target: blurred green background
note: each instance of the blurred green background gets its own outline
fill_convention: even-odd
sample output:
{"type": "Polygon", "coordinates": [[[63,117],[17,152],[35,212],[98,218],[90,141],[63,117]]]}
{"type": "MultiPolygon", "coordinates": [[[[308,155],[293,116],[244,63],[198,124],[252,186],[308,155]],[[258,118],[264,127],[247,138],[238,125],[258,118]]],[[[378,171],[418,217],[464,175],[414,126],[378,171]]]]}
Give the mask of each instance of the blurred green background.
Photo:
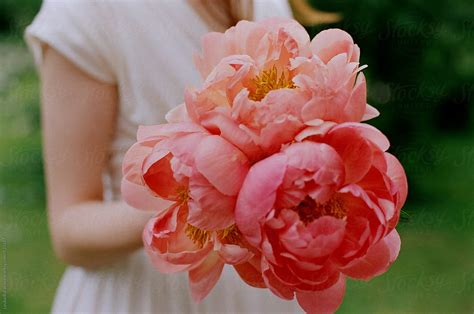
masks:
{"type": "MultiPolygon", "coordinates": [[[[410,191],[403,218],[398,227],[402,240],[402,249],[398,260],[386,274],[369,282],[350,281],[340,313],[434,313],[474,313],[474,28],[474,2],[469,0],[434,1],[408,0],[403,1],[387,0],[318,0],[313,2],[321,10],[343,13],[344,18],[338,24],[309,28],[312,34],[326,27],[339,27],[348,31],[362,49],[361,62],[370,66],[364,72],[368,79],[369,102],[381,111],[381,116],[370,122],[387,134],[392,143],[391,151],[400,159],[408,175],[410,191]]],[[[40,313],[49,311],[55,290],[65,266],[55,259],[49,240],[46,218],[42,162],[38,80],[31,58],[22,40],[23,31],[39,9],[40,0],[0,0],[0,199],[1,277],[2,289],[0,313],[40,313]]]]}

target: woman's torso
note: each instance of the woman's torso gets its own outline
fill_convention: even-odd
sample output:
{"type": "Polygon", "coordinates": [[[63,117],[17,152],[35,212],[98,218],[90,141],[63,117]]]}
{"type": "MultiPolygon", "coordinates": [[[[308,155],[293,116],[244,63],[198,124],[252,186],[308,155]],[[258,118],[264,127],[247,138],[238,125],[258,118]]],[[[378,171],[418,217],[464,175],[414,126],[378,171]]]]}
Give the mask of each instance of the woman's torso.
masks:
{"type": "MultiPolygon", "coordinates": [[[[135,140],[138,126],[142,125],[162,123],[168,110],[183,102],[183,93],[186,86],[198,86],[201,80],[193,64],[192,55],[200,50],[200,38],[211,28],[187,0],[155,0],[123,1],[105,0],[93,2],[70,0],[73,4],[51,1],[44,6],[43,10],[27,32],[27,39],[38,62],[41,57],[40,47],[44,42],[59,50],[80,67],[95,77],[118,84],[119,100],[116,130],[110,149],[110,158],[104,177],[106,201],[120,199],[121,166],[123,155],[135,140]],[[64,29],[52,30],[51,19],[55,19],[64,25],[64,29]],[[74,29],[74,24],[86,24],[74,29]],[[73,39],[74,31],[81,31],[73,39]],[[68,16],[57,16],[63,13],[68,16]]],[[[153,269],[143,251],[138,251],[116,264],[97,271],[89,271],[76,267],[69,267],[65,272],[54,303],[53,312],[108,312],[112,313],[127,312],[141,313],[146,312],[169,312],[180,313],[203,312],[295,312],[298,308],[295,302],[285,302],[272,295],[268,290],[256,289],[245,285],[231,267],[226,267],[216,287],[202,304],[197,305],[192,302],[188,294],[186,274],[163,275],[153,269]]],[[[286,17],[290,14],[288,6],[284,0],[255,0],[253,14],[256,19],[277,15],[286,17]]]]}

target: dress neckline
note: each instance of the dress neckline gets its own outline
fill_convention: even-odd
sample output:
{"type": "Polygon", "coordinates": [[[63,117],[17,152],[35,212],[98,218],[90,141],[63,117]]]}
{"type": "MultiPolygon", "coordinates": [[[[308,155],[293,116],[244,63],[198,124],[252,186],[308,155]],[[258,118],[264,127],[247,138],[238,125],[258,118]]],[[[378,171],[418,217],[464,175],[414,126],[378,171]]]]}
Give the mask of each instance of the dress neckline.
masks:
{"type": "Polygon", "coordinates": [[[199,18],[209,31],[223,32],[238,22],[239,18],[242,17],[251,20],[253,19],[254,5],[254,0],[224,0],[220,1],[210,0],[185,0],[187,4],[191,9],[199,18]]]}

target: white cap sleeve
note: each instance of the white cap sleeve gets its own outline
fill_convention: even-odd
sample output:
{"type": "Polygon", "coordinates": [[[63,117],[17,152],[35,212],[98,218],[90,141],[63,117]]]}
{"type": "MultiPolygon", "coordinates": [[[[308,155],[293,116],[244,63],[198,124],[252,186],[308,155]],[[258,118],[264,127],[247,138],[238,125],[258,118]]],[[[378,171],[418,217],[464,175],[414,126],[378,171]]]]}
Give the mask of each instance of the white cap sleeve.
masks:
{"type": "Polygon", "coordinates": [[[28,26],[25,32],[25,39],[33,54],[36,64],[41,65],[44,47],[48,45],[55,49],[82,70],[98,80],[114,84],[116,80],[113,69],[114,51],[110,47],[110,41],[107,35],[107,27],[112,24],[107,19],[107,13],[98,1],[61,0],[61,1],[45,0],[39,13],[34,20],[32,24],[28,26]]]}

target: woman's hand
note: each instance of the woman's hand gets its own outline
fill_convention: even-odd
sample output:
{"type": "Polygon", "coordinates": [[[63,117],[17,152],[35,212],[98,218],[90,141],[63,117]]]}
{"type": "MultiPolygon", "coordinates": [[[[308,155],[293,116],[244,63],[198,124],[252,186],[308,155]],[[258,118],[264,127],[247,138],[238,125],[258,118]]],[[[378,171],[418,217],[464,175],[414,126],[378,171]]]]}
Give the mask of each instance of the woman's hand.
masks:
{"type": "Polygon", "coordinates": [[[126,255],[142,245],[141,236],[143,228],[152,213],[132,209],[122,202],[106,203],[102,202],[102,174],[108,160],[108,150],[115,128],[118,95],[116,86],[97,81],[83,72],[52,48],[45,48],[43,63],[40,70],[42,83],[42,118],[44,157],[47,189],[49,222],[53,245],[57,256],[67,263],[87,267],[96,267],[109,263],[126,255]]]}

